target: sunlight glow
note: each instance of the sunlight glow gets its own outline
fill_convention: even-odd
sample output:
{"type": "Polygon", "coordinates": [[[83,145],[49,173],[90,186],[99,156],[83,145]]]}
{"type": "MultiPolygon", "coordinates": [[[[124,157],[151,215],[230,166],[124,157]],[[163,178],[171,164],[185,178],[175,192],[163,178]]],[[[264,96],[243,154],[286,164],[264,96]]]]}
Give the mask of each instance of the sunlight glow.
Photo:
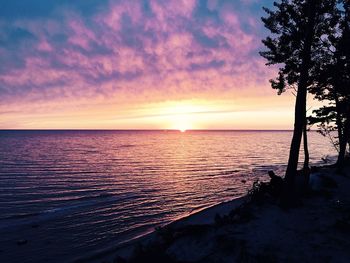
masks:
{"type": "Polygon", "coordinates": [[[180,115],[175,115],[169,116],[169,117],[171,124],[171,129],[180,130],[178,131],[184,132],[187,130],[192,129],[194,126],[194,116],[192,116],[189,114],[182,114],[180,115]]]}
{"type": "MultiPolygon", "coordinates": [[[[70,105],[57,102],[57,104],[48,103],[38,106],[32,114],[26,112],[26,105],[16,105],[16,108],[10,108],[13,112],[9,112],[9,109],[0,104],[0,111],[8,111],[9,113],[0,117],[0,127],[24,128],[29,129],[143,129],[187,130],[198,129],[290,129],[293,122],[293,95],[285,94],[281,97],[276,96],[268,100],[262,100],[258,98],[236,99],[228,97],[226,100],[206,99],[174,100],[165,100],[154,103],[141,101],[137,103],[119,103],[116,111],[117,102],[101,105],[97,104],[72,109],[70,105]],[[16,116],[16,122],[10,121],[16,116]],[[40,112],[45,108],[47,112],[40,112]],[[51,118],[54,113],[56,118],[51,118]],[[265,120],[268,115],[268,122],[265,120]]],[[[315,107],[315,102],[311,101],[309,105],[315,107]]]]}
{"type": "Polygon", "coordinates": [[[182,101],[169,101],[164,105],[159,105],[159,111],[163,113],[165,117],[167,124],[163,124],[169,126],[166,128],[177,130],[184,132],[190,129],[198,129],[202,128],[198,122],[200,115],[211,110],[212,106],[213,105],[209,105],[207,101],[189,100],[182,101]]]}

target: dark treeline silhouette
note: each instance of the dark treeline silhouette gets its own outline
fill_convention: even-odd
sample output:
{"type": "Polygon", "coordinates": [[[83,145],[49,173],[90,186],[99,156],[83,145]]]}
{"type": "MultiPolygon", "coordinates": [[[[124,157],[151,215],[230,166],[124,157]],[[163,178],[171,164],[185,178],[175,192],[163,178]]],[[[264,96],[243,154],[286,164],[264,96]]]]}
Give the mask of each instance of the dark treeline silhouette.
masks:
{"type": "Polygon", "coordinates": [[[314,111],[314,115],[308,118],[310,124],[317,123],[320,131],[323,135],[330,137],[334,145],[339,152],[338,156],[337,165],[340,169],[344,164],[346,149],[346,145],[349,144],[350,98],[349,92],[350,88],[350,31],[349,26],[350,18],[349,13],[350,7],[350,3],[344,0],[342,3],[342,9],[337,10],[334,16],[337,20],[336,30],[333,31],[333,34],[323,37],[323,59],[319,61],[319,65],[316,72],[313,73],[317,76],[317,85],[309,90],[319,101],[328,101],[328,104],[314,111]],[[337,136],[333,136],[333,132],[337,132],[337,136]]]}
{"type": "Polygon", "coordinates": [[[350,54],[349,5],[348,0],[282,0],[274,3],[274,9],[263,8],[268,16],[262,18],[264,25],[272,33],[263,42],[267,49],[259,53],[267,60],[267,65],[277,65],[279,69],[277,78],[270,81],[272,87],[280,94],[289,89],[294,89],[296,98],[294,130],[290,150],[288,164],[285,176],[284,202],[293,202],[296,191],[295,178],[299,173],[297,172],[301,143],[303,137],[304,155],[304,164],[302,174],[307,180],[310,172],[309,165],[309,155],[307,143],[307,124],[317,124],[322,134],[330,136],[333,131],[338,131],[335,144],[339,150],[339,155],[337,164],[340,168],[344,163],[346,151],[346,144],[349,144],[350,122],[350,97],[349,93],[350,67],[350,54]],[[307,117],[307,94],[311,94],[314,98],[324,102],[325,106],[315,110],[311,116],[307,117]]]}

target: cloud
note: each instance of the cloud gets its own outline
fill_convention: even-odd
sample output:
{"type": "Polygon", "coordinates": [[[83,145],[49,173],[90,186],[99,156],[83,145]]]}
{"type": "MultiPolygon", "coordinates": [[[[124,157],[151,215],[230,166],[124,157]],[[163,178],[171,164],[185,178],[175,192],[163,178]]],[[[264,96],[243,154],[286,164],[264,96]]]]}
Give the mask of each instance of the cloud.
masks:
{"type": "Polygon", "coordinates": [[[91,101],[91,103],[99,98],[103,101],[126,100],[130,102],[143,100],[148,101],[182,98],[219,96],[228,92],[237,93],[244,89],[263,94],[259,89],[272,76],[272,71],[265,68],[263,59],[258,57],[257,52],[261,47],[260,41],[262,29],[259,20],[261,4],[254,1],[174,1],[99,1],[95,0],[63,1],[44,0],[24,1],[3,1],[0,5],[0,100],[3,106],[13,103],[46,103],[52,101],[63,101],[75,103],[91,101]]]}

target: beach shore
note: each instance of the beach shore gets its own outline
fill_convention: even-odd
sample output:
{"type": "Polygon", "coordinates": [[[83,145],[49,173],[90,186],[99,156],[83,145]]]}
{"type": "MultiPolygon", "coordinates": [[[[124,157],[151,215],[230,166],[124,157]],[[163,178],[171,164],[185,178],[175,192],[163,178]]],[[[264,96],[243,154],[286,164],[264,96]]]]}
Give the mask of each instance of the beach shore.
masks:
{"type": "Polygon", "coordinates": [[[297,207],[289,209],[283,209],[275,198],[266,194],[258,200],[254,200],[248,195],[208,208],[173,222],[146,235],[99,254],[79,259],[78,262],[299,262],[349,262],[350,256],[350,194],[350,168],[345,168],[342,174],[337,174],[334,168],[319,168],[311,175],[310,184],[312,190],[304,197],[300,201],[297,207]]]}

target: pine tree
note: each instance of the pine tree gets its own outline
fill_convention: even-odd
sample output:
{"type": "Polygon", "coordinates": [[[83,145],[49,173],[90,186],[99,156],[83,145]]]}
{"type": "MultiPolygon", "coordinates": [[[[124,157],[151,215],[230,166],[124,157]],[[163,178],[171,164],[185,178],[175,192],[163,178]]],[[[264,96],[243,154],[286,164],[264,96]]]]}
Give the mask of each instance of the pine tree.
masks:
{"type": "Polygon", "coordinates": [[[270,80],[272,88],[277,89],[280,94],[288,88],[294,88],[296,92],[295,115],[293,135],[290,150],[288,164],[285,176],[286,190],[286,196],[289,200],[293,195],[294,187],[294,180],[297,170],[299,157],[299,153],[303,132],[306,126],[306,101],[308,88],[314,84],[314,79],[310,74],[315,66],[315,61],[321,55],[317,52],[322,43],[322,36],[327,33],[332,23],[329,18],[333,12],[336,5],[336,0],[323,1],[313,0],[282,0],[278,3],[274,2],[275,10],[264,8],[268,16],[261,18],[265,26],[273,34],[262,41],[268,50],[259,53],[268,61],[266,65],[279,65],[278,77],[274,80],[270,80]]]}
{"type": "Polygon", "coordinates": [[[337,10],[332,16],[336,24],[335,29],[326,36],[323,36],[323,59],[318,61],[318,65],[313,73],[317,78],[317,86],[310,89],[317,99],[321,101],[329,101],[328,104],[314,111],[315,115],[309,117],[310,124],[318,123],[319,130],[322,134],[331,138],[333,143],[338,151],[337,167],[341,168],[344,162],[346,150],[346,145],[349,141],[350,105],[350,32],[349,28],[350,20],[350,5],[348,1],[344,0],[342,8],[337,10]],[[333,137],[331,133],[337,131],[337,137],[333,137]]]}

